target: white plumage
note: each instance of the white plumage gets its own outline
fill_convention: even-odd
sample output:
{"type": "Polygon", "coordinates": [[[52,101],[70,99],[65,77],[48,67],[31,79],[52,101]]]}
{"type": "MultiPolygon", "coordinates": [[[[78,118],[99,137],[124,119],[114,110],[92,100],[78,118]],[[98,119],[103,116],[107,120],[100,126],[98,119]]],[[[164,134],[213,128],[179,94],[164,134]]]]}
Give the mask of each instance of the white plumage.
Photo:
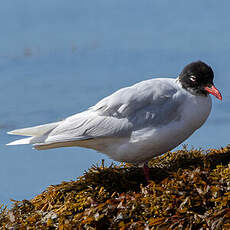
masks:
{"type": "Polygon", "coordinates": [[[186,139],[205,122],[211,110],[211,100],[210,96],[195,95],[183,88],[178,79],[162,78],[143,81],[132,86],[121,89],[109,96],[103,99],[86,111],[76,114],[58,122],[22,129],[12,131],[8,134],[29,136],[29,137],[9,143],[8,145],[26,144],[33,144],[36,149],[47,149],[60,147],[77,146],[94,149],[98,151],[106,154],[115,160],[133,163],[140,163],[145,162],[153,157],[166,152],[176,147],[186,139]]]}

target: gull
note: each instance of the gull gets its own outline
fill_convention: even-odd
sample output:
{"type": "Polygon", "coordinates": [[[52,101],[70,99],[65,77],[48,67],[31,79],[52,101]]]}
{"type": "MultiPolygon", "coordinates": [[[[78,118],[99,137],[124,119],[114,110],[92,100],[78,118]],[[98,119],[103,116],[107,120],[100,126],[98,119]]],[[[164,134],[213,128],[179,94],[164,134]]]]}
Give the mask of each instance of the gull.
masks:
{"type": "Polygon", "coordinates": [[[53,148],[77,146],[96,150],[107,155],[115,161],[139,164],[143,165],[144,173],[147,181],[149,181],[149,170],[147,164],[150,159],[160,155],[173,149],[183,142],[205,123],[210,113],[212,105],[210,94],[214,95],[217,99],[222,100],[221,92],[213,84],[214,74],[210,66],[201,61],[197,61],[187,64],[177,78],[157,78],[143,81],[128,87],[123,88],[104,98],[87,110],[68,117],[61,121],[46,124],[28,128],[13,130],[8,134],[27,136],[29,137],[14,141],[6,145],[32,144],[36,150],[44,150],[53,148]]]}

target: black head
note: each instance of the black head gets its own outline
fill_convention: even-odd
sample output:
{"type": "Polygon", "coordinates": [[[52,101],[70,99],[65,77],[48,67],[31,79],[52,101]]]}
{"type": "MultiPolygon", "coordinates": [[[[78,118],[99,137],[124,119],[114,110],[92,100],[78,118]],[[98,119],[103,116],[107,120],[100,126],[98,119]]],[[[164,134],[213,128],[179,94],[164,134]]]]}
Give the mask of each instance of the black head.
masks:
{"type": "Polygon", "coordinates": [[[221,96],[218,90],[215,88],[213,83],[214,75],[212,68],[203,62],[199,61],[195,62],[193,62],[184,67],[182,71],[179,76],[179,80],[183,88],[189,91],[193,94],[206,96],[210,93],[217,97],[219,99],[221,99],[221,96]]]}

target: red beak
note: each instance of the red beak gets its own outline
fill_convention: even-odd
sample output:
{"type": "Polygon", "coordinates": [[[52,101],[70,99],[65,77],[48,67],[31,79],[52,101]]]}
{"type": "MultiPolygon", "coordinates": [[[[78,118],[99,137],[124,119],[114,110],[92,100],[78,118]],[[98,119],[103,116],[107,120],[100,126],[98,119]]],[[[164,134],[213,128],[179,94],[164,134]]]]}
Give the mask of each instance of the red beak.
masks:
{"type": "Polygon", "coordinates": [[[220,100],[222,100],[222,96],[218,89],[213,85],[211,87],[207,87],[203,88],[206,89],[204,90],[213,95],[220,100]]]}

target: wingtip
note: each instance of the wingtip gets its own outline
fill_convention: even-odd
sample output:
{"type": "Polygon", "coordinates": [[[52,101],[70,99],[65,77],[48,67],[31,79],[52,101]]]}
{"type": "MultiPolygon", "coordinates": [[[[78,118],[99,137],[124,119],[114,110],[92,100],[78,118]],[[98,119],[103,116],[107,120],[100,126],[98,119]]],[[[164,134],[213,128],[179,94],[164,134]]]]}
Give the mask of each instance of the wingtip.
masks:
{"type": "Polygon", "coordinates": [[[12,135],[14,134],[13,131],[8,131],[7,134],[12,135]]]}
{"type": "Polygon", "coordinates": [[[12,135],[19,135],[18,132],[17,128],[16,130],[12,130],[7,132],[7,134],[12,135]]]}
{"type": "Polygon", "coordinates": [[[15,129],[17,130],[8,131],[7,134],[12,135],[27,136],[31,136],[33,135],[22,132],[25,130],[23,129],[15,129]]]}

